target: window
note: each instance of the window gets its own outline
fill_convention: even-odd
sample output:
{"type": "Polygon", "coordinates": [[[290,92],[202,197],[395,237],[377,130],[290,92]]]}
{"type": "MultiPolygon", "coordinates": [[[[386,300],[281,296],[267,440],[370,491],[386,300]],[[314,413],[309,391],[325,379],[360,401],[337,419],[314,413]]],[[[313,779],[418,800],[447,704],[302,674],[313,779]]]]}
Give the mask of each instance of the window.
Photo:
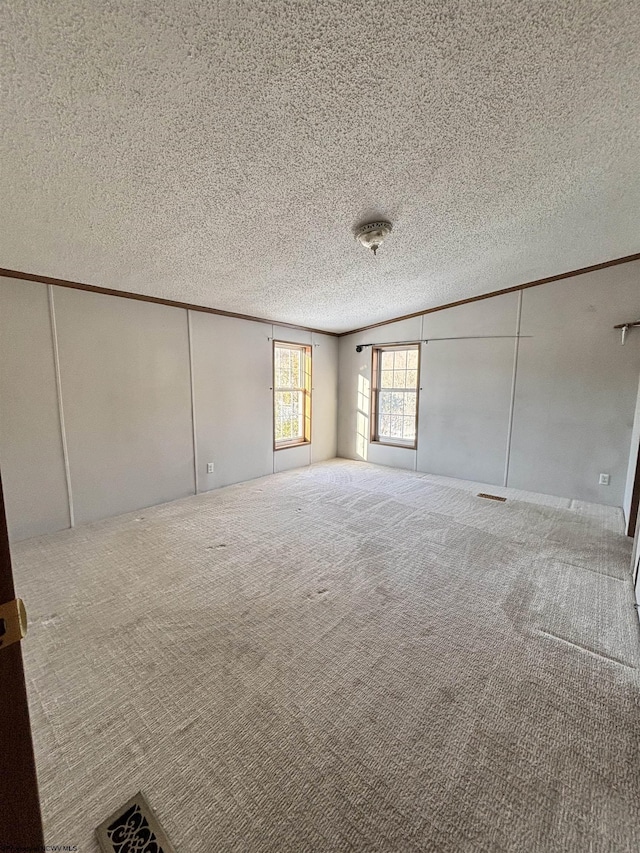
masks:
{"type": "Polygon", "coordinates": [[[279,449],[311,442],[311,347],[292,343],[274,342],[274,448],[279,449]]]}
{"type": "Polygon", "coordinates": [[[411,448],[416,448],[417,407],[419,372],[419,344],[401,346],[373,347],[372,384],[373,388],[371,421],[372,425],[371,441],[411,448]]]}

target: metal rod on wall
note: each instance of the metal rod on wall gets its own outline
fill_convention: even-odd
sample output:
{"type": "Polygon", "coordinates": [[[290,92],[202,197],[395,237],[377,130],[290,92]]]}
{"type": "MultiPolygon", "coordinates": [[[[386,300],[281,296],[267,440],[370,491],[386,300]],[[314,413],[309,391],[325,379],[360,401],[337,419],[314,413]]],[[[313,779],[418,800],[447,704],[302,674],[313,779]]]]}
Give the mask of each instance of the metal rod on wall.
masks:
{"type": "Polygon", "coordinates": [[[614,326],[614,329],[621,331],[621,344],[624,346],[629,329],[633,328],[640,327],[640,321],[636,321],[636,322],[620,324],[614,326]]]}
{"type": "Polygon", "coordinates": [[[389,347],[409,345],[415,345],[418,343],[422,343],[422,341],[411,340],[413,341],[388,342],[384,343],[369,343],[356,345],[355,349],[358,353],[362,352],[365,347],[372,347],[385,346],[389,347]]]}
{"type": "Polygon", "coordinates": [[[356,345],[356,352],[361,353],[365,347],[391,347],[407,345],[414,345],[417,343],[429,343],[435,341],[468,340],[469,339],[510,339],[531,338],[531,335],[487,335],[483,336],[480,335],[476,336],[469,336],[430,338],[417,341],[386,342],[376,343],[369,343],[356,345]]]}
{"type": "Polygon", "coordinates": [[[473,339],[512,339],[531,338],[531,335],[489,335],[485,336],[467,336],[451,337],[433,338],[425,339],[425,343],[436,341],[464,340],[473,339]]]}

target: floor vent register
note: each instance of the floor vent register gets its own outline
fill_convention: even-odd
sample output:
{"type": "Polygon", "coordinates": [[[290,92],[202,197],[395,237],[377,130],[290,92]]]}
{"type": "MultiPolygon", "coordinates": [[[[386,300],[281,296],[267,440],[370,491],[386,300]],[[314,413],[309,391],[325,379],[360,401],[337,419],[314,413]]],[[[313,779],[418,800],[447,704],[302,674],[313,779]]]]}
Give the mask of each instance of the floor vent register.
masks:
{"type": "Polygon", "coordinates": [[[177,853],[168,838],[142,792],[138,792],[133,798],[126,803],[96,829],[96,835],[103,853],[129,853],[134,850],[138,853],[177,853]]]}

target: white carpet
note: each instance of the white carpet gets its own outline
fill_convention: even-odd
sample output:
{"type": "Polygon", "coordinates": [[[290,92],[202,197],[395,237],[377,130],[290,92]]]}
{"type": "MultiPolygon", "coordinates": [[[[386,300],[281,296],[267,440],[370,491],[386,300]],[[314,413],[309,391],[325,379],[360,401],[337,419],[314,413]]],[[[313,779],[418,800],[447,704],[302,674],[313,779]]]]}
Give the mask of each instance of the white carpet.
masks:
{"type": "Polygon", "coordinates": [[[506,504],[479,499],[475,484],[337,460],[17,544],[13,550],[18,593],[25,599],[31,625],[24,647],[47,844],[76,844],[83,853],[96,850],[92,829],[142,787],[179,851],[382,851],[587,853],[637,851],[640,846],[640,637],[629,570],[630,550],[619,511],[483,486],[483,490],[509,496],[506,504]]]}

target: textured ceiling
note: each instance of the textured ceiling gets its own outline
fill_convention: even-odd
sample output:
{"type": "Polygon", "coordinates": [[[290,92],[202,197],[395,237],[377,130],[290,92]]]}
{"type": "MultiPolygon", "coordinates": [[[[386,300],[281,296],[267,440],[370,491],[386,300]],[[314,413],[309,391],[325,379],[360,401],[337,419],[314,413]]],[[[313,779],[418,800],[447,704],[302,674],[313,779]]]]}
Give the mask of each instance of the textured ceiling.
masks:
{"type": "Polygon", "coordinates": [[[334,330],[343,330],[639,251],[640,165],[640,17],[636,0],[551,0],[547,2],[419,0],[192,2],[137,2],[129,0],[4,0],[1,11],[3,92],[0,266],[334,330]],[[353,240],[353,225],[375,214],[391,218],[395,230],[376,258],[353,240]]]}

